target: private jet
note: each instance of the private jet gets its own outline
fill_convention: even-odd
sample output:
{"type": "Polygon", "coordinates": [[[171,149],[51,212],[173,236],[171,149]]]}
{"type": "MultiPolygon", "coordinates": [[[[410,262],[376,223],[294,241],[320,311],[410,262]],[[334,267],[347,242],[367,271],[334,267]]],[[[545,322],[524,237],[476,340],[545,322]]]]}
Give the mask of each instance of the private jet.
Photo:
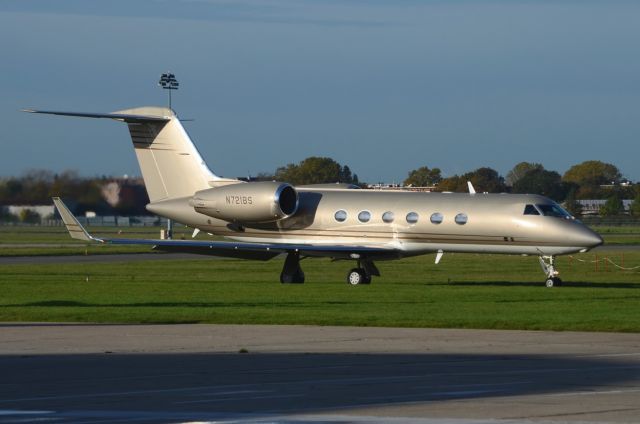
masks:
{"type": "Polygon", "coordinates": [[[328,184],[297,186],[280,181],[248,182],[218,176],[210,170],[173,110],[161,107],[140,107],[108,113],[82,113],[26,109],[32,113],[110,119],[127,124],[150,201],[146,208],[155,214],[183,224],[194,229],[192,240],[98,238],[88,233],[58,197],[53,200],[71,236],[76,239],[97,243],[150,245],[157,250],[259,260],[268,260],[283,254],[287,256],[280,275],[280,283],[303,283],[306,277],[299,262],[305,257],[322,257],[355,261],[356,267],[348,271],[346,281],[352,285],[370,284],[373,276],[381,276],[375,262],[436,253],[435,264],[439,263],[445,252],[501,254],[538,256],[547,288],[562,284],[554,262],[557,256],[587,251],[603,243],[602,238],[553,201],[541,195],[476,193],[469,182],[469,193],[450,193],[366,190],[343,184],[328,184]],[[222,237],[228,241],[194,239],[199,232],[222,237]]]}

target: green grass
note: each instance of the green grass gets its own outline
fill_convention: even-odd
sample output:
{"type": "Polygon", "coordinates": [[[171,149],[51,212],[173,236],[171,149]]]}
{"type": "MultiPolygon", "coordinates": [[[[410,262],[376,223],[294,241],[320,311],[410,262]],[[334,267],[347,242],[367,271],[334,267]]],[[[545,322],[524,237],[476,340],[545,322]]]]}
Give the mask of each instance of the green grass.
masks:
{"type": "MultiPolygon", "coordinates": [[[[543,276],[535,258],[481,255],[446,254],[439,265],[433,265],[433,255],[377,264],[384,276],[375,279],[371,286],[351,287],[344,282],[346,271],[354,265],[349,262],[331,262],[322,258],[302,261],[307,278],[305,285],[282,285],[277,282],[282,262],[281,258],[266,262],[209,259],[181,261],[154,261],[116,264],[14,265],[0,267],[0,321],[53,321],[143,323],[185,323],[294,324],[554,330],[617,331],[640,332],[640,271],[606,271],[601,262],[597,274],[594,264],[585,264],[563,257],[557,262],[567,285],[551,289],[542,286],[543,276]]],[[[640,252],[625,252],[625,266],[640,265],[640,252]]],[[[621,262],[621,252],[612,252],[610,257],[617,262],[621,262]]],[[[593,260],[594,254],[578,256],[582,259],[593,260]]]]}
{"type": "Polygon", "coordinates": [[[602,236],[605,240],[605,244],[614,245],[640,245],[640,227],[632,226],[592,226],[591,228],[602,236]]]}

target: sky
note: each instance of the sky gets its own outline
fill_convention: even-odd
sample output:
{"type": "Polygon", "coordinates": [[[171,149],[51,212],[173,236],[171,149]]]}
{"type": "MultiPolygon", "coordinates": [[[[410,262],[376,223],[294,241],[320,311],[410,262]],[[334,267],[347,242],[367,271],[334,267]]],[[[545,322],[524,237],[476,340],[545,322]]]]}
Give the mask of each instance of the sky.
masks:
{"type": "Polygon", "coordinates": [[[175,72],[181,87],[173,96],[173,107],[181,118],[194,119],[184,124],[212,171],[230,177],[253,175],[313,156],[327,156],[349,166],[364,182],[401,182],[410,170],[423,166],[439,167],[447,177],[488,165],[504,175],[519,161],[538,162],[561,173],[583,160],[601,160],[615,164],[628,179],[640,181],[640,1],[545,0],[316,0],[1,0],[0,5],[0,58],[2,81],[0,96],[0,176],[20,175],[28,169],[75,170],[84,175],[140,175],[126,126],[114,121],[35,115],[18,112],[21,108],[106,112],[144,105],[166,105],[166,94],[156,85],[161,72],[175,72]]]}

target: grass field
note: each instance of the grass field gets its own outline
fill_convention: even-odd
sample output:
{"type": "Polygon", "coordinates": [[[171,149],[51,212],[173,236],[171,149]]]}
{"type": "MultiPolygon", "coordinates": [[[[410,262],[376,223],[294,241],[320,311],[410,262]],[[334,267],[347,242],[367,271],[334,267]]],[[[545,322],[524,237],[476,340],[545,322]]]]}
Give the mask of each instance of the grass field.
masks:
{"type": "MultiPolygon", "coordinates": [[[[283,260],[278,258],[268,262],[210,259],[179,261],[152,261],[114,264],[10,265],[0,267],[0,321],[63,321],[86,322],[291,324],[518,329],[543,330],[640,331],[640,271],[617,271],[600,263],[596,273],[594,263],[582,263],[567,257],[560,258],[558,262],[566,286],[549,289],[542,286],[543,275],[535,257],[446,254],[439,265],[433,265],[433,255],[378,264],[383,276],[375,279],[371,286],[351,287],[344,282],[346,272],[354,264],[318,259],[302,261],[308,282],[303,285],[282,285],[277,281],[283,260]]],[[[640,251],[624,252],[625,266],[640,266],[640,251]]],[[[622,252],[598,253],[620,263],[622,252]]],[[[594,260],[593,254],[577,256],[584,260],[594,260]]]]}

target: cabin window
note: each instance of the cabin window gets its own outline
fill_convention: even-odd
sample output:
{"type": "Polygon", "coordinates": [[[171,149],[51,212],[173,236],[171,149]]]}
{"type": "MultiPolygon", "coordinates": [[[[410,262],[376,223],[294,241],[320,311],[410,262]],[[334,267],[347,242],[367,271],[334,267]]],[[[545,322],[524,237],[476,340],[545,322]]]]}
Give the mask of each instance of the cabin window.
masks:
{"type": "Polygon", "coordinates": [[[339,210],[335,213],[334,217],[336,221],[340,222],[344,222],[347,218],[347,212],[344,210],[339,210]]]}
{"type": "Polygon", "coordinates": [[[406,215],[406,221],[410,224],[414,224],[418,222],[419,216],[416,212],[411,212],[406,215]]]}
{"type": "Polygon", "coordinates": [[[540,214],[533,204],[529,204],[527,206],[526,204],[524,211],[524,215],[540,215],[540,214]]]}
{"type": "Polygon", "coordinates": [[[390,211],[388,211],[383,213],[382,218],[383,222],[388,223],[389,223],[393,222],[394,218],[394,213],[390,211]]]}
{"type": "Polygon", "coordinates": [[[548,216],[562,218],[570,219],[571,215],[561,207],[555,204],[537,204],[536,207],[541,211],[544,216],[548,216]]]}
{"type": "Polygon", "coordinates": [[[455,216],[455,222],[460,225],[463,225],[467,223],[468,219],[467,215],[463,213],[460,213],[455,216]]]}
{"type": "Polygon", "coordinates": [[[443,222],[443,217],[442,213],[436,212],[431,215],[430,220],[433,224],[439,224],[443,222]]]}
{"type": "Polygon", "coordinates": [[[361,211],[358,215],[358,220],[363,223],[365,223],[369,221],[371,217],[371,213],[368,211],[361,211]]]}

